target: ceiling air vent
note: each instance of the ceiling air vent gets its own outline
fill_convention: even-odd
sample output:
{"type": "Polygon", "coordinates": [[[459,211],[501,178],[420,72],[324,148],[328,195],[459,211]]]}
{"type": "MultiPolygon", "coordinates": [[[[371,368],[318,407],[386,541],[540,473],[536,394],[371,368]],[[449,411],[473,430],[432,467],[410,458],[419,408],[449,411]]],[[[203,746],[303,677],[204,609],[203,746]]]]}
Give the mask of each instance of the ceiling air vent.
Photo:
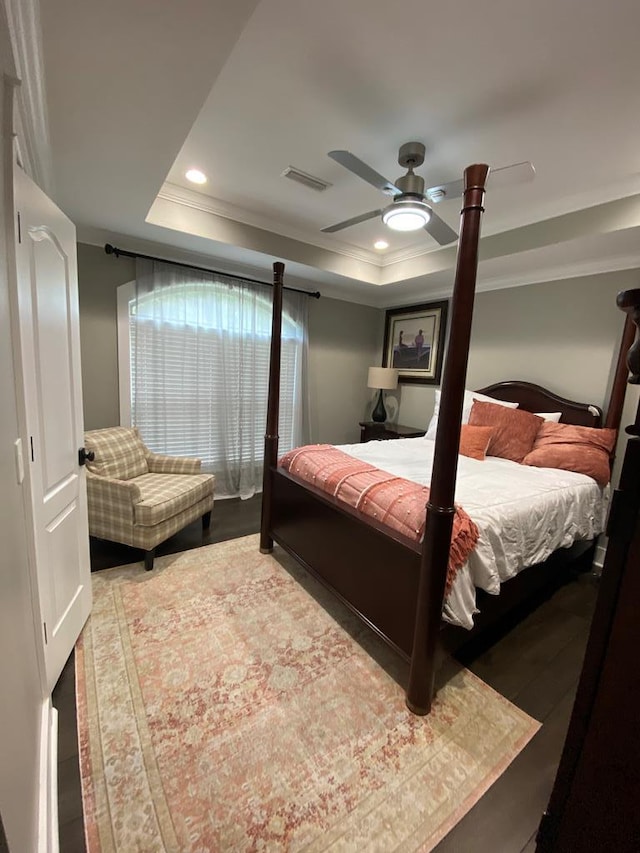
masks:
{"type": "Polygon", "coordinates": [[[288,166],[280,175],[316,191],[321,192],[332,186],[332,184],[309,174],[293,166],[288,166]]]}

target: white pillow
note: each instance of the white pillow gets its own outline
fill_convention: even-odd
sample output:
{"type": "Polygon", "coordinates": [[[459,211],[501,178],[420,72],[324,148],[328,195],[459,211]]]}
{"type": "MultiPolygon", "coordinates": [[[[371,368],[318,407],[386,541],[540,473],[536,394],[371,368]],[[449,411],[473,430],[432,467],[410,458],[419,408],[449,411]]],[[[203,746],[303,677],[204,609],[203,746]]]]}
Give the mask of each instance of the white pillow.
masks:
{"type": "Polygon", "coordinates": [[[560,420],[562,413],[560,412],[555,412],[553,413],[534,413],[539,417],[543,418],[546,421],[558,423],[560,420]]]}
{"type": "MultiPolygon", "coordinates": [[[[462,417],[462,424],[468,423],[472,406],[475,400],[497,404],[510,408],[517,408],[519,403],[508,402],[496,399],[473,391],[465,390],[464,395],[462,417]]],[[[434,412],[429,425],[425,438],[435,440],[440,403],[440,398],[441,392],[438,388],[435,392],[435,401],[434,412]]]]}

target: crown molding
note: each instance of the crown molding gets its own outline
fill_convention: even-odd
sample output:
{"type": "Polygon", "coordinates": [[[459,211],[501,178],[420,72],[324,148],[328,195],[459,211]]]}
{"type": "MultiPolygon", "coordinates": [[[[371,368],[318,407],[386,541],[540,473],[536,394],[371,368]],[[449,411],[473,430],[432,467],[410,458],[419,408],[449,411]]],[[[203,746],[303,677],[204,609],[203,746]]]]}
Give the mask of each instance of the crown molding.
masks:
{"type": "Polygon", "coordinates": [[[445,250],[456,244],[451,243],[445,246],[428,246],[424,248],[415,246],[397,250],[386,254],[381,260],[381,266],[384,268],[391,267],[399,263],[412,260],[423,257],[427,255],[434,254],[441,250],[445,250]]]}
{"type": "MultiPolygon", "coordinates": [[[[637,253],[614,256],[604,259],[596,259],[582,263],[569,263],[539,268],[534,271],[502,276],[483,277],[481,266],[479,266],[475,293],[501,290],[546,283],[618,272],[637,271],[640,281],[640,247],[637,253]]],[[[379,307],[401,307],[416,301],[416,290],[408,294],[404,293],[401,298],[389,301],[387,288],[381,288],[381,297],[375,301],[379,307]]],[[[453,291],[453,285],[420,291],[421,298],[430,299],[451,298],[453,291]]]]}
{"type": "Polygon", "coordinates": [[[640,173],[636,173],[617,177],[606,184],[577,193],[565,196],[560,200],[550,200],[546,203],[540,203],[536,205],[535,210],[529,209],[526,205],[522,205],[517,216],[512,215],[508,225],[503,222],[498,222],[488,229],[483,226],[483,236],[490,236],[519,228],[531,226],[550,219],[555,219],[631,198],[640,194],[640,173]]]}
{"type": "Polygon", "coordinates": [[[269,217],[252,213],[226,202],[169,182],[165,182],[158,193],[157,198],[197,210],[232,220],[238,223],[258,228],[314,246],[357,261],[381,267],[381,258],[379,254],[341,245],[337,247],[333,241],[319,237],[309,238],[309,232],[278,224],[277,231],[274,231],[274,221],[269,217]]]}
{"type": "Polygon", "coordinates": [[[546,267],[514,276],[502,276],[490,278],[483,280],[481,270],[479,272],[479,280],[476,288],[477,292],[506,289],[534,284],[578,278],[630,270],[640,269],[640,247],[638,252],[606,258],[600,258],[580,263],[575,262],[546,267]]]}
{"type": "Polygon", "coordinates": [[[44,70],[39,0],[4,0],[10,38],[19,85],[16,89],[15,98],[16,107],[15,126],[22,167],[49,196],[53,193],[53,175],[44,70]]]}

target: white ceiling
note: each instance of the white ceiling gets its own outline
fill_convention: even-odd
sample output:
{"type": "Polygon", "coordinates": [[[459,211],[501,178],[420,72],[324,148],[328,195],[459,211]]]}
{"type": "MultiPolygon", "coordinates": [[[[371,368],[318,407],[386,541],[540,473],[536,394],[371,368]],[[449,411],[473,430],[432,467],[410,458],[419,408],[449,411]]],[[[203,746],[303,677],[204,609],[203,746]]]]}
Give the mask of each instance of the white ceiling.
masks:
{"type": "MultiPolygon", "coordinates": [[[[445,4],[414,0],[262,0],[155,2],[48,0],[42,7],[45,57],[57,201],[78,224],[80,237],[98,240],[117,233],[127,249],[141,239],[213,257],[220,264],[262,272],[277,258],[298,278],[320,283],[321,291],[382,306],[447,292],[452,284],[455,249],[441,248],[425,233],[397,236],[376,219],[332,235],[320,233],[324,226],[385,205],[386,198],[326,156],[330,149],[347,148],[393,181],[402,173],[396,154],[401,143],[417,139],[427,146],[426,162],[419,170],[429,185],[458,178],[468,163],[487,162],[494,167],[530,159],[537,169],[534,183],[487,193],[480,284],[488,287],[640,266],[640,196],[609,205],[640,193],[640,50],[640,4],[635,0],[450,0],[445,4]],[[332,183],[322,195],[280,177],[290,164],[332,183]],[[196,190],[183,176],[194,165],[210,176],[206,188],[196,190]],[[374,251],[372,241],[383,235],[392,244],[385,253],[374,251]]],[[[460,201],[444,201],[436,212],[456,228],[460,201]]]]}

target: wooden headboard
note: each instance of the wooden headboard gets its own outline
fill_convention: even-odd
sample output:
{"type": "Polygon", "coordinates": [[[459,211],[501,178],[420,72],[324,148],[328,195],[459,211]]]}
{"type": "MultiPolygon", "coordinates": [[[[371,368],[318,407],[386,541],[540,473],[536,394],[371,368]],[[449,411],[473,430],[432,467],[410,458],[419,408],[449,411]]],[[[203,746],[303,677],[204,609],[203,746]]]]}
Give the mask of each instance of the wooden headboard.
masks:
{"type": "Polygon", "coordinates": [[[517,402],[520,408],[530,412],[562,412],[561,422],[565,423],[598,428],[602,426],[603,414],[600,408],[592,404],[582,403],[565,399],[542,387],[532,383],[514,380],[494,384],[477,390],[481,393],[506,402],[517,402]]]}

